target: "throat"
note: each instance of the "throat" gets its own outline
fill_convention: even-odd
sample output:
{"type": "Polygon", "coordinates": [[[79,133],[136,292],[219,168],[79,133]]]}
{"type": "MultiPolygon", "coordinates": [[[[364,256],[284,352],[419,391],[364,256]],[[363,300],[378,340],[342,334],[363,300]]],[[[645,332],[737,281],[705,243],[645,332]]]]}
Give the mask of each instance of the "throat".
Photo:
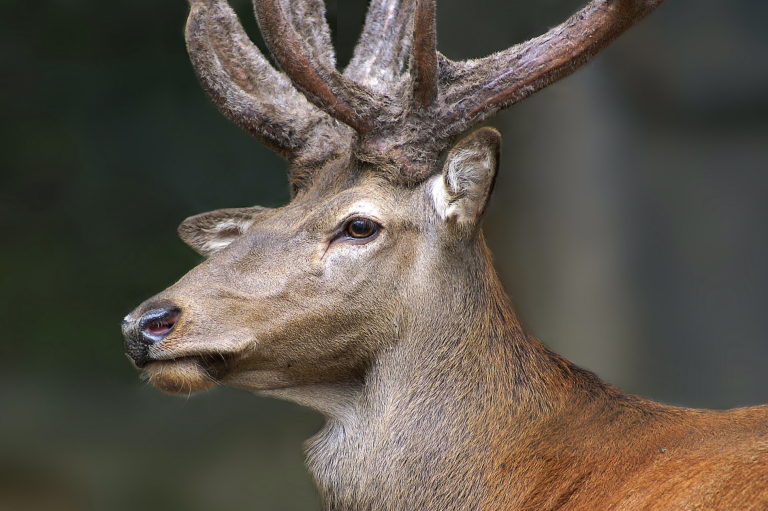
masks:
{"type": "Polygon", "coordinates": [[[349,424],[354,422],[354,417],[359,413],[363,384],[351,383],[298,386],[259,391],[259,394],[294,402],[300,405],[316,410],[325,416],[329,424],[349,424]]]}
{"type": "Polygon", "coordinates": [[[374,503],[387,502],[391,509],[450,508],[455,491],[482,493],[491,461],[495,455],[513,450],[516,443],[521,445],[529,432],[550,421],[565,408],[574,396],[596,395],[610,391],[610,386],[551,352],[525,332],[514,318],[511,308],[502,303],[494,307],[494,313],[483,320],[483,336],[471,335],[454,325],[445,330],[430,329],[430,322],[423,322],[420,330],[415,329],[395,347],[381,354],[369,373],[366,382],[346,412],[329,418],[325,428],[307,443],[308,465],[326,502],[336,503],[330,509],[377,509],[374,503]],[[445,488],[445,474],[463,472],[462,482],[449,492],[425,493],[424,488],[445,488]],[[433,500],[422,502],[416,500],[428,497],[433,500]]]}

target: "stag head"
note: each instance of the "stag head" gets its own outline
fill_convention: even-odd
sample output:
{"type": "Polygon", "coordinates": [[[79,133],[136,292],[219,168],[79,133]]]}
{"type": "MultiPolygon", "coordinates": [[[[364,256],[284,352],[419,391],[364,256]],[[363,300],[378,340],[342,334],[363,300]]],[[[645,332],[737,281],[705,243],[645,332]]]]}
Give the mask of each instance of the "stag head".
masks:
{"type": "Polygon", "coordinates": [[[481,302],[499,289],[479,226],[495,182],[501,138],[495,130],[482,128],[456,143],[468,130],[578,68],[623,31],[660,4],[662,0],[594,0],[566,22],[535,39],[481,59],[454,63],[436,51],[434,0],[372,0],[359,43],[345,72],[337,72],[322,0],[255,0],[255,11],[263,37],[281,71],[274,69],[248,38],[225,0],[192,0],[186,35],[192,63],[205,90],[225,115],[288,160],[292,202],[283,208],[226,209],[190,217],[178,229],[183,240],[207,259],[171,287],[141,305],[123,321],[127,353],[155,386],[170,393],[190,393],[220,383],[295,400],[332,415],[341,413],[380,356],[418,331],[461,330],[483,322],[481,302]]]}

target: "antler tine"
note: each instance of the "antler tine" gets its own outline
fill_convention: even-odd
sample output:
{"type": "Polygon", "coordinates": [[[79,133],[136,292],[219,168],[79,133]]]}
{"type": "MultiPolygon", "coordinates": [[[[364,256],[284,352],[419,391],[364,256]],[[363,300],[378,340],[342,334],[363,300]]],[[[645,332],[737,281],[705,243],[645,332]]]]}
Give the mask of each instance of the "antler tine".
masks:
{"type": "Polygon", "coordinates": [[[351,60],[343,75],[374,90],[386,90],[399,80],[406,69],[412,41],[412,22],[416,6],[416,0],[371,0],[362,33],[356,46],[351,60]]]}
{"type": "Polygon", "coordinates": [[[442,120],[442,131],[448,136],[458,134],[490,117],[502,109],[514,104],[575,71],[622,33],[660,5],[665,0],[594,0],[564,23],[539,37],[483,59],[451,64],[450,81],[441,99],[451,113],[442,120]]]}
{"type": "Polygon", "coordinates": [[[204,88],[217,106],[225,115],[276,152],[291,159],[300,151],[314,126],[321,121],[323,114],[315,109],[292,86],[289,80],[271,66],[246,35],[236,15],[225,0],[191,0],[186,30],[187,47],[195,71],[204,88]]]}
{"type": "Polygon", "coordinates": [[[413,82],[413,97],[416,103],[423,108],[428,107],[435,98],[437,90],[437,62],[436,37],[435,0],[418,0],[413,26],[413,45],[411,57],[411,71],[413,82]]]}
{"type": "Polygon", "coordinates": [[[313,57],[331,68],[335,68],[335,52],[332,44],[330,30],[325,18],[325,6],[323,0],[280,0],[281,11],[285,16],[288,22],[299,36],[301,40],[307,43],[308,47],[313,53],[313,57]]]}
{"type": "Polygon", "coordinates": [[[289,77],[296,88],[306,96],[309,101],[330,115],[351,127],[359,133],[366,134],[371,130],[370,117],[359,112],[374,110],[377,103],[367,90],[346,79],[327,63],[310,54],[294,28],[288,21],[281,7],[279,0],[253,0],[258,22],[265,40],[273,56],[282,69],[289,77]]]}

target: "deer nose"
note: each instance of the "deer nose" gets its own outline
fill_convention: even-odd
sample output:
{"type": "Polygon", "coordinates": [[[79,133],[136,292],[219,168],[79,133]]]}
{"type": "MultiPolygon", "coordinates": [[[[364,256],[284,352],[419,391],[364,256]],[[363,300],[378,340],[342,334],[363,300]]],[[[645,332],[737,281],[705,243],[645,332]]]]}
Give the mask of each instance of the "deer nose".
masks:
{"type": "Polygon", "coordinates": [[[150,344],[155,344],[160,342],[170,333],[177,322],[180,314],[179,310],[175,308],[163,308],[150,311],[141,316],[138,322],[138,330],[145,343],[150,344]]]}
{"type": "Polygon", "coordinates": [[[150,310],[141,315],[137,321],[128,316],[123,322],[122,327],[126,353],[140,369],[148,362],[148,352],[150,347],[163,341],[173,329],[180,316],[180,309],[173,307],[164,307],[150,310]]]}

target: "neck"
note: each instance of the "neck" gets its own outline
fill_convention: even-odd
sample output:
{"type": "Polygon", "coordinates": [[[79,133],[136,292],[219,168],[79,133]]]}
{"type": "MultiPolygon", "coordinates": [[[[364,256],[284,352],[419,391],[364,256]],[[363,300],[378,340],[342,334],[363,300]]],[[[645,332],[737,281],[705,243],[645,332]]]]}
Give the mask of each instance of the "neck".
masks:
{"type": "Polygon", "coordinates": [[[614,394],[618,391],[545,348],[523,330],[497,278],[483,244],[476,268],[461,268],[483,276],[472,288],[462,291],[461,283],[470,280],[453,269],[438,273],[446,280],[434,282],[426,294],[441,297],[440,302],[406,320],[401,339],[390,349],[380,355],[354,397],[346,400],[345,412],[330,418],[326,428],[308,444],[308,463],[330,508],[375,509],[374,502],[403,503],[403,508],[437,507],[434,494],[423,491],[423,487],[443,487],[449,474],[464,474],[455,491],[475,491],[471,487],[484,484],[482,472],[491,454],[499,449],[499,438],[506,453],[529,432],[558,413],[575,393],[614,394]],[[412,499],[428,499],[419,503],[412,499]],[[474,473],[465,472],[471,466],[474,473]]]}

